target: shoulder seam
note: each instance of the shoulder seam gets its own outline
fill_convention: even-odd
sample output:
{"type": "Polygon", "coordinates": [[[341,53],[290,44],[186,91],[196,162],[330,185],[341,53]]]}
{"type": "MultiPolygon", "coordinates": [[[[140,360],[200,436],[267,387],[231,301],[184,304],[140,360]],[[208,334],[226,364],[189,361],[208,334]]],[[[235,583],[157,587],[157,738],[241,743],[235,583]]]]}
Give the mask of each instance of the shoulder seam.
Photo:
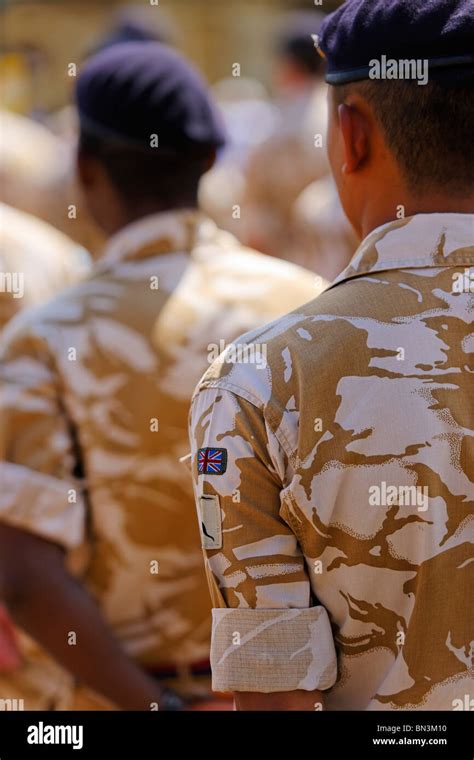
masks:
{"type": "Polygon", "coordinates": [[[294,463],[295,457],[291,452],[291,447],[287,438],[283,430],[276,423],[272,409],[267,406],[249,391],[226,380],[219,379],[205,381],[200,384],[198,390],[198,394],[201,390],[210,389],[220,389],[229,391],[235,395],[243,398],[261,411],[263,418],[267,420],[270,424],[270,428],[273,434],[279,442],[289,461],[294,463]]]}
{"type": "Polygon", "coordinates": [[[264,406],[263,402],[255,396],[249,391],[224,379],[219,379],[217,380],[206,380],[200,383],[198,391],[208,388],[222,389],[227,390],[245,399],[254,406],[263,411],[264,406]]]}

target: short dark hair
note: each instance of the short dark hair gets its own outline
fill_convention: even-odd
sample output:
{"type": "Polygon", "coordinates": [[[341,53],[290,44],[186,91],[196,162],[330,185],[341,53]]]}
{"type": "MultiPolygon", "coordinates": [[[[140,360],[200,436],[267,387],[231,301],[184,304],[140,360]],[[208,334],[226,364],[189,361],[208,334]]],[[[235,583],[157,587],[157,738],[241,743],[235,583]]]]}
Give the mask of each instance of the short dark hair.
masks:
{"type": "Polygon", "coordinates": [[[97,136],[89,133],[82,127],[79,138],[79,153],[94,157],[102,163],[108,174],[110,179],[125,205],[131,210],[143,202],[158,201],[168,208],[178,207],[196,200],[200,178],[208,170],[213,151],[195,153],[167,151],[157,148],[136,145],[97,136]]]}
{"type": "Polygon", "coordinates": [[[388,146],[393,153],[412,192],[418,195],[438,188],[458,196],[474,186],[474,78],[457,82],[442,82],[432,81],[420,86],[416,82],[368,80],[334,87],[337,102],[342,103],[351,92],[357,92],[370,104],[379,123],[388,146]]]}

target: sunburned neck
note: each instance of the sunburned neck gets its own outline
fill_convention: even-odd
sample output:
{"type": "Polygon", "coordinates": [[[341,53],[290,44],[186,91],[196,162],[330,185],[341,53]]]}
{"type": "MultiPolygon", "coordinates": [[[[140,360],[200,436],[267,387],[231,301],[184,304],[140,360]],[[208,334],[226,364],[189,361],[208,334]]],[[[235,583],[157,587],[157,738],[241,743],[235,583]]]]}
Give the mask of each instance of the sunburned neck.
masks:
{"type": "Polygon", "coordinates": [[[474,196],[456,197],[440,195],[438,196],[427,196],[417,199],[405,199],[388,207],[372,206],[367,207],[361,221],[361,234],[363,239],[375,229],[385,224],[400,218],[406,218],[420,214],[449,213],[474,214],[474,196]]]}

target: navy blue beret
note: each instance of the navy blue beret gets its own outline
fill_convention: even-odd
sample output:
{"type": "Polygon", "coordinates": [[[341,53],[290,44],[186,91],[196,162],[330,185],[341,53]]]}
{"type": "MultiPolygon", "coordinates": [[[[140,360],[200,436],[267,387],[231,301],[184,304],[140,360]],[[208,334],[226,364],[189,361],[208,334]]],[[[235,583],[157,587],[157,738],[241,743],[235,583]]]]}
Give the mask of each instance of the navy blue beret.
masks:
{"type": "Polygon", "coordinates": [[[474,74],[474,11],[473,0],[348,0],[326,18],[317,37],[316,43],[318,50],[327,60],[326,82],[337,85],[369,78],[370,61],[384,57],[397,60],[418,59],[429,60],[429,79],[448,78],[453,79],[468,72],[474,74]]]}
{"type": "Polygon", "coordinates": [[[100,138],[135,146],[150,147],[151,135],[158,135],[158,148],[164,151],[204,154],[213,148],[220,148],[226,141],[219,115],[211,100],[206,84],[200,75],[183,57],[167,46],[156,42],[145,41],[116,44],[98,53],[86,62],[78,77],[76,95],[81,131],[100,138]]]}

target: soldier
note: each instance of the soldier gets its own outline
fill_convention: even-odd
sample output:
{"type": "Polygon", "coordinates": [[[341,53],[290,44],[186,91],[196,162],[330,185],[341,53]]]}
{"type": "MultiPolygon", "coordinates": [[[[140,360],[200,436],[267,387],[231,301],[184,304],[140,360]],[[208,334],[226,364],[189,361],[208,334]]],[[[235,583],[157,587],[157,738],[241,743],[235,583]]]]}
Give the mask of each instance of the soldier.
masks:
{"type": "Polygon", "coordinates": [[[220,228],[228,231],[238,237],[244,234],[241,213],[242,196],[245,189],[245,170],[249,155],[255,151],[273,132],[278,119],[278,109],[270,100],[264,86],[258,80],[242,76],[222,79],[213,85],[212,91],[223,118],[227,137],[227,142],[224,150],[220,152],[219,159],[210,171],[204,176],[199,189],[199,203],[201,207],[220,228]]]}
{"type": "MultiPolygon", "coordinates": [[[[122,709],[174,709],[183,703],[159,684],[173,684],[182,697],[209,693],[210,600],[203,565],[190,478],[179,458],[187,453],[187,419],[192,390],[211,359],[236,335],[312,298],[318,287],[312,274],[241,247],[231,235],[221,232],[196,209],[198,182],[225,138],[201,77],[179,56],[161,43],[145,42],[114,45],[91,59],[78,77],[77,98],[80,122],[79,175],[91,212],[111,239],[89,280],[46,305],[10,322],[0,347],[1,410],[0,587],[22,632],[23,665],[13,678],[0,678],[0,694],[25,700],[25,709],[70,707],[83,684],[122,709]]],[[[253,346],[241,348],[265,375],[265,356],[252,354],[253,346]]]]}
{"type": "Polygon", "coordinates": [[[325,20],[318,46],[327,59],[330,88],[329,157],[342,204],[362,242],[348,267],[321,297],[239,340],[266,349],[269,371],[260,376],[251,365],[216,363],[202,379],[192,405],[193,472],[214,607],[211,655],[214,688],[235,691],[240,709],[452,710],[469,701],[472,694],[472,660],[474,456],[473,352],[474,244],[474,73],[472,4],[467,0],[350,0],[325,20]],[[389,60],[416,73],[417,80],[371,79],[369,73],[389,60]],[[216,470],[205,465],[217,451],[225,464],[216,470]]]}
{"type": "Polygon", "coordinates": [[[292,206],[305,187],[327,174],[329,170],[325,147],[326,142],[327,88],[323,79],[323,63],[314,54],[312,34],[318,31],[323,15],[317,12],[289,14],[276,41],[274,69],[274,81],[279,111],[273,134],[251,153],[245,172],[245,185],[242,192],[241,211],[244,242],[260,250],[301,264],[301,253],[292,226],[292,206]]]}
{"type": "MultiPolygon", "coordinates": [[[[0,331],[12,317],[24,308],[38,304],[51,298],[58,292],[85,276],[89,269],[89,258],[86,251],[49,225],[30,215],[0,203],[0,331]]],[[[16,644],[12,626],[4,608],[0,605],[0,671],[11,670],[19,664],[16,652],[16,644]]]]}

